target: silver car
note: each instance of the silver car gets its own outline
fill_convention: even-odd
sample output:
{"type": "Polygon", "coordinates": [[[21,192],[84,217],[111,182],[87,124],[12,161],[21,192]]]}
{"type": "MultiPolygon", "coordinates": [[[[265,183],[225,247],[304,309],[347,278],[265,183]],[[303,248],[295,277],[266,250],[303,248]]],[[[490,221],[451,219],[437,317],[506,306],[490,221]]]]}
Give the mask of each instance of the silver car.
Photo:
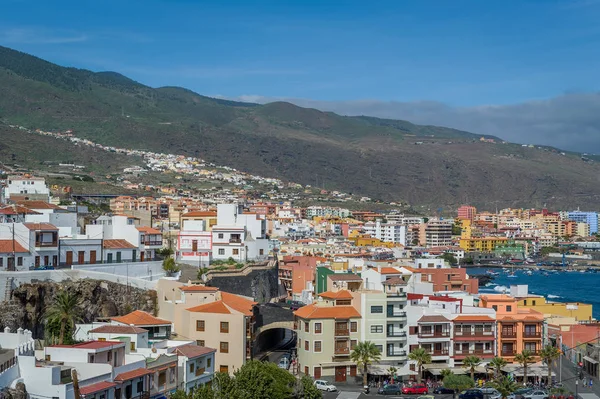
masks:
{"type": "Polygon", "coordinates": [[[548,393],[544,391],[540,390],[535,390],[523,396],[523,399],[548,399],[548,393]]]}

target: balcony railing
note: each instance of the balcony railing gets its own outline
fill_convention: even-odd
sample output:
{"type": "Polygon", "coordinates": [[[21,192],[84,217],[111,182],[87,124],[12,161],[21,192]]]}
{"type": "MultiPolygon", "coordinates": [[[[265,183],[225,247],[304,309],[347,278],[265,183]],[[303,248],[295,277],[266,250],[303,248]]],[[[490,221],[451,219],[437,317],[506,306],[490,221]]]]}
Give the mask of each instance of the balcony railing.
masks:
{"type": "Polygon", "coordinates": [[[163,244],[162,240],[145,240],[144,243],[144,245],[151,246],[163,245],[163,244]]]}
{"type": "Polygon", "coordinates": [[[349,329],[337,329],[337,327],[334,331],[334,336],[337,337],[345,337],[350,335],[349,329]]]}
{"type": "Polygon", "coordinates": [[[241,238],[230,238],[229,241],[229,243],[240,243],[242,242],[241,238]]]}
{"type": "Polygon", "coordinates": [[[407,298],[407,294],[404,292],[387,291],[386,293],[388,297],[393,297],[401,299],[405,299],[407,298]]]}
{"type": "Polygon", "coordinates": [[[493,337],[494,335],[493,330],[491,331],[486,331],[479,330],[475,331],[465,331],[459,332],[461,331],[455,331],[454,334],[455,337],[493,337]]]}
{"type": "Polygon", "coordinates": [[[515,356],[516,352],[513,350],[502,350],[501,353],[502,356],[515,356]]]}
{"type": "Polygon", "coordinates": [[[541,338],[541,331],[523,331],[523,338],[541,338]]]}
{"type": "Polygon", "coordinates": [[[46,242],[36,241],[35,243],[35,247],[56,247],[58,246],[58,242],[56,241],[50,242],[46,242]]]}
{"type": "Polygon", "coordinates": [[[407,356],[407,352],[403,350],[395,350],[389,351],[388,349],[387,354],[387,356],[390,357],[403,357],[407,356]]]}
{"type": "Polygon", "coordinates": [[[477,349],[473,350],[455,350],[454,353],[456,355],[476,355],[478,356],[493,355],[493,351],[492,349],[486,350],[477,349]]]}
{"type": "Polygon", "coordinates": [[[426,348],[427,353],[428,353],[432,356],[448,356],[449,354],[449,353],[448,349],[436,350],[427,350],[426,348]]]}
{"type": "Polygon", "coordinates": [[[387,337],[405,337],[407,336],[406,331],[393,331],[388,330],[387,333],[387,337]]]}
{"type": "Polygon", "coordinates": [[[195,376],[199,376],[205,373],[205,368],[197,368],[195,374],[195,376]]]}
{"type": "Polygon", "coordinates": [[[347,355],[350,353],[349,348],[350,347],[336,347],[334,350],[334,354],[339,355],[347,355]]]}
{"type": "Polygon", "coordinates": [[[392,318],[392,317],[397,318],[402,318],[406,317],[406,312],[399,312],[389,311],[388,309],[387,313],[387,317],[392,318]]]}
{"type": "Polygon", "coordinates": [[[418,337],[421,338],[443,338],[450,337],[450,332],[448,331],[433,331],[429,332],[419,332],[418,337]]]}
{"type": "Polygon", "coordinates": [[[501,338],[516,338],[516,331],[501,331],[501,338]]]}

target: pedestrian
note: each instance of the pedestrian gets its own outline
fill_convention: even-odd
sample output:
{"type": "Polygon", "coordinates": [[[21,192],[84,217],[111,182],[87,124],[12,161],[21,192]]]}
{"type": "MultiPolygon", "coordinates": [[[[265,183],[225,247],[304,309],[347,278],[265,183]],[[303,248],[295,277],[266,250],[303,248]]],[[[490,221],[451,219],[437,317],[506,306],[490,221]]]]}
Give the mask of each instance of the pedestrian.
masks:
{"type": "Polygon", "coordinates": [[[590,376],[589,383],[589,388],[592,389],[593,385],[593,381],[591,377],[590,376]]]}
{"type": "Polygon", "coordinates": [[[585,377],[583,379],[583,383],[582,385],[584,388],[587,387],[587,381],[585,377]]]}

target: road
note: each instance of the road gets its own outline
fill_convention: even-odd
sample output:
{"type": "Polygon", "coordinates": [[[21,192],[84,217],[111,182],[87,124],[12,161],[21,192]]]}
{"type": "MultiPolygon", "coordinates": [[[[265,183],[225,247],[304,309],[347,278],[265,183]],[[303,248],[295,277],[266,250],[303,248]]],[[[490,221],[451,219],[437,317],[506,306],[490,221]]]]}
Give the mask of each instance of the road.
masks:
{"type": "MultiPolygon", "coordinates": [[[[337,392],[323,392],[323,399],[363,399],[379,397],[377,398],[403,399],[416,399],[419,395],[395,395],[383,396],[377,394],[377,389],[372,388],[369,394],[365,394],[362,389],[358,386],[350,386],[346,387],[340,387],[340,390],[337,392]]],[[[438,399],[453,399],[451,395],[431,395],[438,399]]]]}
{"type": "MultiPolygon", "coordinates": [[[[592,393],[600,397],[600,381],[597,379],[593,379],[592,388],[582,386],[583,382],[578,380],[575,367],[573,363],[565,357],[563,355],[562,364],[562,382],[564,387],[569,391],[575,393],[592,393]],[[575,381],[578,381],[578,387],[575,386],[575,381]]],[[[556,374],[556,380],[558,381],[561,372],[557,369],[560,362],[555,362],[558,364],[554,367],[554,371],[556,374]]],[[[590,377],[588,374],[584,373],[585,380],[589,381],[590,377]]]]}

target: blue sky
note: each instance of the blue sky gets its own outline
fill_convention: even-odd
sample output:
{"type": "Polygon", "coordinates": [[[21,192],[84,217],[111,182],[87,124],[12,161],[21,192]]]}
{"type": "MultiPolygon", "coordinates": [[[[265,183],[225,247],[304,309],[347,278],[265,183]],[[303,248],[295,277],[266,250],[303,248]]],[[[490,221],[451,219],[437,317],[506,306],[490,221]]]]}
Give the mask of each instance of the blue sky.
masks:
{"type": "Polygon", "coordinates": [[[384,101],[436,101],[455,106],[502,105],[552,97],[567,93],[599,90],[600,52],[600,1],[596,0],[458,0],[268,1],[134,0],[120,1],[62,0],[57,2],[42,0],[3,0],[0,16],[0,44],[34,54],[60,64],[99,70],[115,70],[151,86],[174,85],[183,86],[203,94],[231,97],[254,95],[331,101],[373,99],[384,101]]]}

